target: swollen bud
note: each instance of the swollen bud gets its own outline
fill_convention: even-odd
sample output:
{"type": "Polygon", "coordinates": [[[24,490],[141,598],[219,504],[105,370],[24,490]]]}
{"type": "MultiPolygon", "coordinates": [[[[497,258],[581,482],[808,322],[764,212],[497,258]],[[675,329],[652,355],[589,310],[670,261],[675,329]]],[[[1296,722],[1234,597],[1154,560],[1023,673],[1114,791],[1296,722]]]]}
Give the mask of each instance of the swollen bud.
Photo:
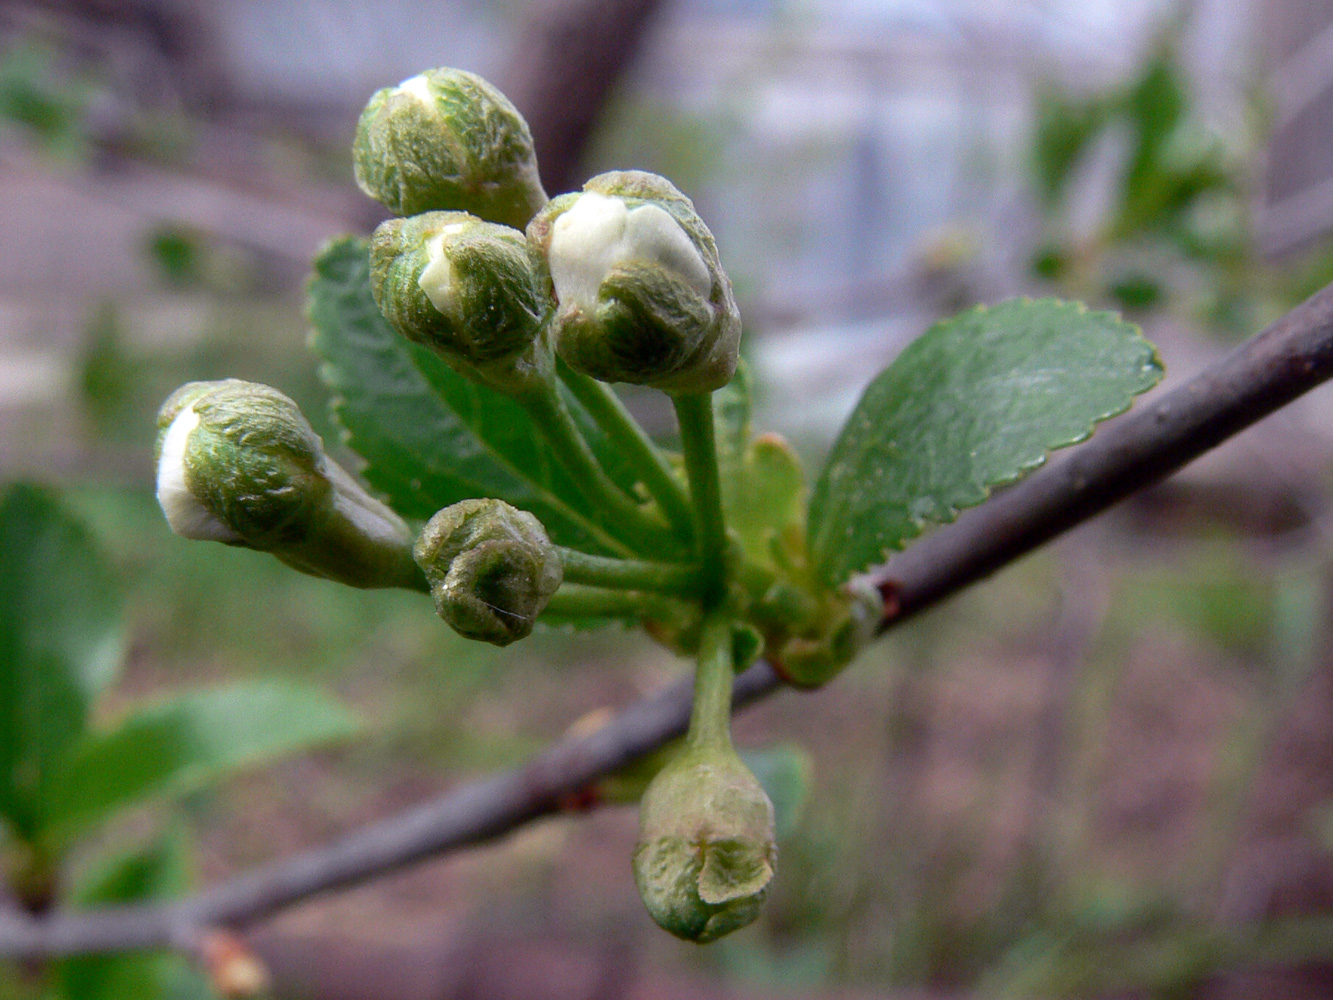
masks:
{"type": "Polygon", "coordinates": [[[319,438],[291,399],[268,386],[236,380],[187,383],[170,396],[159,412],[156,451],[158,501],[172,530],[186,538],[217,541],[269,552],[298,570],[359,587],[420,587],[420,575],[410,560],[410,532],[400,517],[369,493],[325,454],[319,438]]]}
{"type": "Polygon", "coordinates": [[[360,117],[353,150],[356,181],[363,191],[399,216],[437,210],[463,210],[490,221],[522,229],[547,200],[540,182],[530,130],[520,113],[495,87],[473,73],[439,67],[375,92],[360,117]]]}
{"type": "Polygon", "coordinates": [[[690,203],[669,181],[651,173],[627,171],[601,174],[585,184],[583,193],[559,196],[532,220],[527,237],[546,259],[558,308],[554,326],[557,352],[573,368],[603,381],[649,385],[673,393],[704,393],[721,387],[733,379],[739,355],[740,319],[729,280],[721,267],[714,239],[690,203]]]}
{"type": "Polygon", "coordinates": [[[389,323],[406,338],[434,350],[456,369],[503,389],[513,389],[548,375],[549,360],[538,341],[545,305],[539,273],[523,235],[513,228],[486,222],[462,212],[432,212],[410,218],[385,221],[375,231],[370,250],[372,290],[377,304],[389,323]]]}
{"type": "Polygon", "coordinates": [[[775,871],[777,849],[772,805],[757,779],[730,747],[691,745],[659,772],[644,793],[640,808],[640,833],[633,860],[636,883],[646,907],[659,926],[680,938],[705,944],[751,923],[757,916],[775,871]]]}
{"type": "Polygon", "coordinates": [[[428,579],[438,614],[462,636],[503,646],[529,635],[538,617],[562,582],[564,569],[559,555],[536,516],[496,499],[468,499],[440,510],[424,527],[414,547],[414,557],[428,579]]]}

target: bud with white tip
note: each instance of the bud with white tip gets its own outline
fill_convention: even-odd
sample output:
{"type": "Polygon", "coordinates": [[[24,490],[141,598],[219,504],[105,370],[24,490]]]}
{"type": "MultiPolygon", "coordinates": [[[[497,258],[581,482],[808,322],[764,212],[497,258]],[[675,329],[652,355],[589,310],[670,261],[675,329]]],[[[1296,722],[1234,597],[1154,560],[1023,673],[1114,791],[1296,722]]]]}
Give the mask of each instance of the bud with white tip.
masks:
{"type": "Polygon", "coordinates": [[[501,92],[477,75],[451,68],[433,69],[376,92],[361,115],[353,150],[356,181],[363,191],[399,216],[438,210],[464,210],[485,219],[522,229],[545,202],[529,127],[517,110],[501,92]]]}
{"type": "Polygon", "coordinates": [[[371,281],[376,302],[391,326],[408,339],[434,350],[459,371],[502,389],[516,389],[535,381],[545,381],[550,375],[549,351],[539,339],[546,308],[538,267],[521,232],[459,212],[430,212],[407,219],[388,220],[377,228],[371,246],[371,281]]]}
{"type": "Polygon", "coordinates": [[[268,386],[236,380],[187,383],[170,396],[158,413],[157,497],[172,531],[190,539],[218,541],[268,552],[301,571],[360,587],[425,587],[410,555],[411,532],[399,516],[369,493],[324,453],[322,443],[292,400],[268,386]]]}
{"type": "Polygon", "coordinates": [[[740,319],[729,280],[721,267],[713,237],[694,210],[692,203],[666,180],[649,172],[625,171],[599,175],[585,184],[583,193],[559,196],[529,224],[528,238],[547,260],[557,311],[554,327],[557,352],[571,367],[599,379],[649,385],[673,393],[701,393],[720,388],[733,378],[739,355],[740,319]]]}

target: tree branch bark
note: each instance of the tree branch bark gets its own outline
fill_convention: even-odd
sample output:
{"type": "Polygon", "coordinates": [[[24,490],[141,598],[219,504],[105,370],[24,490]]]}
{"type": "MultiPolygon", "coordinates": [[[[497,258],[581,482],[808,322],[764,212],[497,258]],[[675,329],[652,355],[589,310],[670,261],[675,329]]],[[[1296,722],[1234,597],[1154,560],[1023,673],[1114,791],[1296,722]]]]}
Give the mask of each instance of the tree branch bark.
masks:
{"type": "MultiPolygon", "coordinates": [[[[1333,375],[1333,286],[1329,286],[1192,380],[1100,430],[1090,442],[902,553],[879,575],[887,596],[885,629],[961,590],[1144,486],[1155,482],[1333,375]]],[[[59,912],[39,919],[0,909],[0,957],[26,958],[155,947],[194,948],[203,932],[215,926],[242,927],[314,896],[364,882],[422,860],[492,839],[555,811],[590,784],[685,732],[690,708],[690,685],[685,680],[630,706],[589,737],[563,739],[521,768],[462,786],[436,800],[354,832],[336,842],[238,876],[186,900],[166,905],[117,907],[83,913],[59,912]]],[[[735,707],[743,707],[781,686],[771,667],[761,662],[736,678],[735,707]]]]}

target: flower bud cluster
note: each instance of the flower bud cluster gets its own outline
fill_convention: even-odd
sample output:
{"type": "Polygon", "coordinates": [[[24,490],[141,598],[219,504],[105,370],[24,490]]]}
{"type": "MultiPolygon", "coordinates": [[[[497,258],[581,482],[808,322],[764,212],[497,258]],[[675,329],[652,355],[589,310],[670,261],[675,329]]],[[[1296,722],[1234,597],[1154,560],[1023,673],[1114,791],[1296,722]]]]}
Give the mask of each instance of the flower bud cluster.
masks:
{"type": "Polygon", "coordinates": [[[580,192],[545,201],[527,124],[504,96],[480,78],[457,70],[437,68],[375,93],[362,115],[355,145],[356,177],[364,190],[397,214],[414,218],[386,222],[376,234],[373,251],[375,299],[391,324],[403,335],[438,350],[457,369],[505,390],[521,391],[534,371],[544,378],[540,338],[548,310],[552,313],[550,344],[572,368],[601,380],[650,385],[672,393],[703,393],[730,382],[738,359],[740,320],[729,281],[721,267],[714,240],[687,198],[662,177],[639,171],[611,172],[591,179],[580,192]],[[517,252],[525,226],[531,254],[517,252]],[[506,366],[522,369],[515,379],[506,366]]]}
{"type": "Polygon", "coordinates": [[[638,620],[699,657],[692,724],[682,749],[645,788],[633,871],[652,918],[677,937],[707,943],[755,920],[773,878],[777,856],[772,803],[731,744],[729,728],[733,677],[768,648],[793,683],[815,685],[831,677],[871,635],[880,613],[878,594],[849,590],[835,595],[812,585],[803,564],[803,480],[791,449],[769,442],[734,495],[784,513],[747,531],[727,531],[709,394],[733,381],[742,322],[714,240],[689,199],[663,177],[639,171],[606,172],[549,202],[541,186],[529,128],[513,105],[489,83],[463,71],[436,68],[375,93],[360,118],[354,152],[357,183],[397,216],[378,226],[370,248],[371,291],[382,316],[400,336],[435,353],[455,371],[518,401],[576,493],[568,517],[582,521],[594,552],[556,547],[538,518],[499,499],[468,498],[439,510],[417,534],[330,458],[296,404],[276,389],[236,380],[189,383],[168,398],[159,415],[157,493],[169,525],[180,535],[266,551],[305,572],[361,587],[396,586],[429,591],[438,613],[459,635],[503,646],[530,635],[540,615],[638,620]],[[686,475],[655,447],[610,391],[592,380],[649,386],[671,394],[680,423],[686,475]],[[564,386],[600,431],[594,440],[557,388],[557,356],[564,386]],[[612,476],[611,451],[630,474],[612,476]]]}

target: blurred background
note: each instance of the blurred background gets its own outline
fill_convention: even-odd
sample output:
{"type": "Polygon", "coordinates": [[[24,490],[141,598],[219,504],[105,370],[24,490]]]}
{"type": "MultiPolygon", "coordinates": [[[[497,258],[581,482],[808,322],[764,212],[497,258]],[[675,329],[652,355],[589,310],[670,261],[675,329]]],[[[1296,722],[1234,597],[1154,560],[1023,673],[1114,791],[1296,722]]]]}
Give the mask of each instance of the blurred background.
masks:
{"type": "MultiPolygon", "coordinates": [[[[437,64],[473,69],[499,85],[530,118],[548,191],[572,190],[601,169],[637,167],[665,173],[697,202],[738,290],[759,397],[757,426],[790,436],[813,470],[868,379],[932,321],[970,304],[1023,294],[1068,296],[1125,312],[1159,345],[1174,384],[1333,279],[1333,3],[1328,0],[610,0],[381,0],[9,0],[0,9],[0,482],[28,479],[56,488],[106,553],[129,600],[125,674],[97,711],[104,721],[182,686],[278,676],[321,685],[364,719],[359,738],[130,815],[77,846],[72,872],[175,823],[191,830],[193,878],[204,883],[290,853],[530,755],[590,711],[621,705],[681,674],[683,666],[639,636],[543,634],[501,653],[456,639],[415,595],[346,592],[255,554],[171,537],[151,497],[155,408],[183,380],[232,376],[271,383],[297,399],[332,447],[338,439],[306,340],[302,297],[312,252],[331,235],[369,231],[384,214],[352,184],[349,150],[357,114],[370,92],[437,64]]],[[[427,1000],[457,997],[1257,997],[1333,997],[1333,393],[1320,389],[1176,476],[878,643],[824,692],[778,696],[738,721],[738,742],[776,754],[787,784],[780,875],[759,923],[705,950],[667,938],[642,911],[628,867],[637,819],[626,806],[543,822],[506,840],[287,913],[249,935],[281,998],[427,1000]]],[[[0,970],[0,997],[40,996],[32,969],[0,970]]],[[[645,422],[669,434],[668,410],[631,397],[645,422]]]]}

